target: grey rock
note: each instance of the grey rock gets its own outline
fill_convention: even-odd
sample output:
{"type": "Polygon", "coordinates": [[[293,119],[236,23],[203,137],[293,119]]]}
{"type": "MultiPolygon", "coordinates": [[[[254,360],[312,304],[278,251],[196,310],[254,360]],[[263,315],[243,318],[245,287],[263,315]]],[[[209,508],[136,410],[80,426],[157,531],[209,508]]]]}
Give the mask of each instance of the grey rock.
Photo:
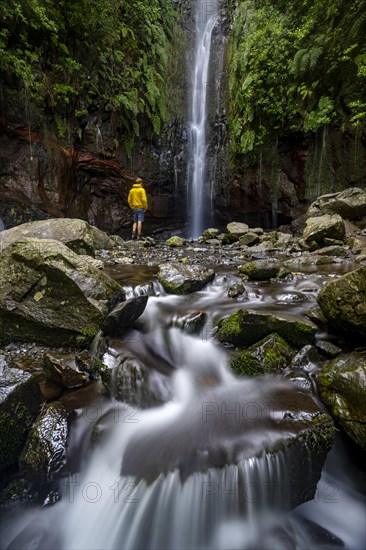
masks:
{"type": "Polygon", "coordinates": [[[174,294],[185,294],[200,290],[209,282],[214,278],[215,274],[214,270],[212,269],[196,265],[181,264],[175,263],[167,263],[159,266],[157,277],[159,281],[167,292],[174,294]]]}
{"type": "Polygon", "coordinates": [[[2,283],[0,290],[0,342],[7,343],[15,341],[44,343],[55,347],[71,345],[84,346],[89,344],[100,328],[108,312],[108,303],[122,300],[126,292],[116,281],[91,265],[59,241],[34,238],[16,242],[8,246],[0,258],[0,279],[2,283]]]}
{"type": "Polygon", "coordinates": [[[107,234],[84,221],[79,219],[60,218],[30,222],[7,230],[0,233],[0,251],[15,242],[26,238],[49,239],[59,241],[78,254],[84,254],[94,256],[96,250],[103,249],[111,249],[115,247],[116,243],[107,234]]]}
{"type": "Polygon", "coordinates": [[[307,213],[307,217],[313,217],[322,216],[325,214],[339,214],[342,218],[352,220],[366,215],[366,192],[355,186],[354,188],[349,188],[338,193],[328,194],[320,196],[309,208],[307,213]]]}
{"type": "Polygon", "coordinates": [[[127,331],[142,314],[146,307],[148,299],[148,295],[142,295],[132,298],[119,304],[110,312],[105,321],[102,328],[104,335],[115,336],[121,336],[127,331]]]}
{"type": "Polygon", "coordinates": [[[337,214],[331,215],[325,214],[325,215],[317,217],[308,218],[306,222],[306,226],[304,230],[303,237],[305,242],[310,248],[314,250],[328,244],[325,240],[327,238],[343,241],[345,234],[345,226],[341,217],[337,214]]]}

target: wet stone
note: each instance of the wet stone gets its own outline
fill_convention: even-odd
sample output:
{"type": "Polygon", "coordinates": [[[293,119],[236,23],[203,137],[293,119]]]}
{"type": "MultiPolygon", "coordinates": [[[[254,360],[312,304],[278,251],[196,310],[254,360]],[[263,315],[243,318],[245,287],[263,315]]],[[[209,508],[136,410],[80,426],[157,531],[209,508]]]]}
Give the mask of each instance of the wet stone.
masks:
{"type": "Polygon", "coordinates": [[[44,409],[33,426],[19,460],[19,464],[22,471],[26,473],[30,478],[49,480],[54,478],[56,474],[60,472],[66,461],[66,448],[68,432],[68,426],[67,413],[65,408],[60,402],[53,402],[44,409]]]}
{"type": "Polygon", "coordinates": [[[320,353],[321,353],[327,357],[332,358],[334,358],[338,356],[342,351],[343,350],[336,345],[326,340],[319,340],[316,342],[316,346],[320,353]]]}
{"type": "Polygon", "coordinates": [[[249,299],[248,298],[248,293],[245,287],[242,283],[238,283],[231,285],[228,289],[228,297],[233,298],[249,299]]]}

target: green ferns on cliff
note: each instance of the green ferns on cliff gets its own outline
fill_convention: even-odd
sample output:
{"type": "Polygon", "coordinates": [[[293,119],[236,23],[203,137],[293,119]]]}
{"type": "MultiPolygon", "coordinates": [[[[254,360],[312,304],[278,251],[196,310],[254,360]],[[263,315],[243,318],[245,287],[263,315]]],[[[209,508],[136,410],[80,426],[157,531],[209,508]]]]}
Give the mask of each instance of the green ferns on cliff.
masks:
{"type": "Polygon", "coordinates": [[[229,55],[230,71],[230,112],[231,142],[233,154],[249,153],[254,160],[260,146],[277,131],[278,135],[288,134],[292,132],[314,132],[330,123],[344,130],[357,126],[365,129],[366,114],[366,0],[301,0],[297,1],[281,0],[240,0],[233,16],[233,28],[229,55]]]}
{"type": "Polygon", "coordinates": [[[174,22],[173,1],[168,0],[80,0],[73,2],[67,0],[2,0],[0,38],[0,75],[9,98],[12,93],[21,94],[33,105],[46,115],[52,114],[61,136],[63,131],[62,120],[74,119],[81,121],[86,114],[101,107],[112,114],[111,120],[116,130],[122,133],[127,150],[131,148],[133,138],[139,135],[141,124],[158,134],[166,114],[163,94],[164,70],[167,63],[167,46],[174,22]]]}

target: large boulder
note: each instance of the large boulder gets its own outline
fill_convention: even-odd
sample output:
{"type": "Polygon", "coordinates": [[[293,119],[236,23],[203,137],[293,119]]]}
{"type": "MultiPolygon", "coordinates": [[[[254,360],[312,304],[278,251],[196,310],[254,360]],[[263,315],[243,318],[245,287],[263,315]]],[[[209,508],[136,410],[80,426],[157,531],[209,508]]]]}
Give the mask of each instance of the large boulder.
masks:
{"type": "Polygon", "coordinates": [[[240,309],[232,314],[228,317],[221,320],[215,337],[221,342],[229,343],[238,346],[246,347],[256,343],[270,334],[276,333],[284,339],[287,343],[296,348],[300,348],[308,344],[313,344],[317,327],[311,323],[286,314],[274,314],[248,309],[240,309]]]}
{"type": "Polygon", "coordinates": [[[13,341],[34,341],[57,347],[70,345],[84,346],[89,344],[100,328],[108,312],[108,305],[112,300],[116,302],[123,300],[125,294],[123,288],[111,278],[82,259],[59,241],[42,239],[26,239],[9,245],[0,257],[0,279],[2,283],[0,290],[0,342],[5,343],[13,341]]]}
{"type": "Polygon", "coordinates": [[[321,398],[327,406],[332,416],[338,421],[341,426],[350,437],[364,449],[366,450],[366,351],[362,352],[354,352],[340,355],[325,366],[317,377],[317,386],[319,394],[321,398]]]}
{"type": "Polygon", "coordinates": [[[337,214],[332,215],[327,214],[317,217],[312,217],[307,219],[303,235],[305,243],[312,249],[320,248],[329,244],[329,239],[332,241],[342,241],[345,237],[345,227],[343,219],[337,214]]]}
{"type": "Polygon", "coordinates": [[[356,270],[331,281],[327,282],[321,290],[317,298],[318,303],[324,315],[331,325],[336,329],[347,334],[352,338],[364,339],[366,335],[366,265],[356,270]]]}
{"type": "Polygon", "coordinates": [[[3,250],[12,243],[27,238],[50,239],[60,241],[72,250],[78,254],[86,254],[94,256],[96,250],[101,249],[113,249],[117,244],[104,232],[92,226],[85,221],[79,219],[59,218],[55,219],[42,220],[26,223],[1,232],[0,235],[0,251],[3,250]]]}
{"type": "Polygon", "coordinates": [[[307,218],[322,216],[326,214],[339,214],[342,218],[350,220],[361,217],[366,215],[366,191],[356,188],[350,188],[338,193],[328,194],[321,196],[314,202],[310,206],[307,213],[307,218]]]}
{"type": "Polygon", "coordinates": [[[43,398],[36,380],[31,374],[25,372],[20,369],[9,367],[6,362],[4,356],[0,356],[0,466],[0,470],[17,462],[27,437],[28,432],[39,411],[43,398]]]}
{"type": "Polygon", "coordinates": [[[214,278],[215,274],[214,270],[203,266],[183,264],[173,263],[166,263],[159,266],[157,277],[159,281],[167,292],[180,295],[194,292],[200,290],[209,282],[214,278]]]}

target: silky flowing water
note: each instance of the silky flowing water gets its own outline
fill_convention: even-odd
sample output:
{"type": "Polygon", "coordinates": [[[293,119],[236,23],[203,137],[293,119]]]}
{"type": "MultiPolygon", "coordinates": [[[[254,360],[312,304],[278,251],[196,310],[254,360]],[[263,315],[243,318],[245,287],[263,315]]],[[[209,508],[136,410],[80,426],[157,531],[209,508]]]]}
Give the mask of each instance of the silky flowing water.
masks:
{"type": "MultiPolygon", "coordinates": [[[[135,267],[134,280],[124,282],[128,297],[149,294],[148,307],[130,332],[123,338],[111,340],[103,361],[115,370],[126,357],[149,370],[149,386],[157,402],[150,405],[140,404],[138,384],[131,383],[126,401],[104,397],[79,410],[71,430],[67,474],[57,481],[61,499],[51,506],[17,509],[3,521],[2,548],[7,550],[54,549],[62,550],[91,549],[276,549],[321,549],[342,548],[360,550],[365,547],[365,491],[361,484],[362,470],[350,451],[349,443],[339,435],[328,457],[314,499],[290,511],[288,504],[296,480],[291,478],[286,452],[273,454],[262,452],[284,436],[273,427],[272,416],[277,413],[266,405],[274,394],[290,395],[298,388],[281,376],[241,377],[234,375],[227,365],[232,350],[217,343],[213,336],[217,320],[240,307],[259,308],[266,311],[285,311],[302,316],[305,310],[313,306],[319,289],[333,274],[298,274],[293,282],[247,284],[248,301],[233,300],[226,295],[228,287],[241,279],[222,271],[205,290],[185,296],[168,296],[148,271],[139,273],[135,267]],[[188,320],[198,312],[205,314],[205,321],[193,335],[188,320]]],[[[311,379],[318,366],[306,367],[306,375],[311,379]]],[[[121,268],[121,279],[126,270],[121,268]]]]}

